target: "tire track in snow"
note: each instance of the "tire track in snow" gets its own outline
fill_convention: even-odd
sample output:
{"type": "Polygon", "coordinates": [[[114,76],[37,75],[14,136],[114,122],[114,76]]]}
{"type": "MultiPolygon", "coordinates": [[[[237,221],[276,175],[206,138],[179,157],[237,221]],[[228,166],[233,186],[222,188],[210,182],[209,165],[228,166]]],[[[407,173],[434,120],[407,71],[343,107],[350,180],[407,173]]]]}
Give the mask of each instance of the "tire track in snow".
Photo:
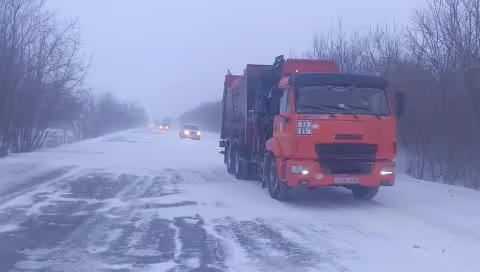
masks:
{"type": "Polygon", "coordinates": [[[38,190],[44,187],[49,185],[53,182],[55,182],[67,176],[76,166],[67,166],[65,167],[57,168],[41,174],[31,177],[24,181],[18,182],[17,181],[18,185],[11,187],[4,191],[0,193],[0,210],[2,205],[16,198],[38,190]]]}
{"type": "MultiPolygon", "coordinates": [[[[87,248],[89,248],[89,254],[82,259],[83,262],[88,261],[95,263],[95,260],[100,260],[101,267],[107,270],[128,270],[142,267],[149,264],[155,264],[161,261],[161,254],[158,250],[155,243],[152,244],[148,241],[155,241],[151,225],[154,219],[141,217],[135,210],[143,208],[131,204],[142,197],[152,188],[153,184],[151,178],[128,175],[121,175],[118,180],[109,180],[113,184],[124,183],[124,186],[113,185],[108,187],[116,189],[106,194],[110,197],[105,199],[105,207],[98,210],[95,215],[96,220],[81,229],[84,233],[77,236],[87,236],[87,248]],[[106,233],[117,230],[121,234],[111,241],[106,233]]],[[[157,222],[157,227],[168,225],[168,222],[163,224],[157,222]]],[[[69,252],[73,243],[70,243],[69,252]]],[[[167,232],[168,228],[163,231],[167,232]]]]}
{"type": "Polygon", "coordinates": [[[148,177],[125,174],[118,175],[101,172],[97,172],[67,177],[35,192],[33,205],[19,212],[22,230],[15,230],[9,233],[10,240],[0,234],[0,243],[17,243],[18,247],[1,249],[0,256],[9,258],[12,263],[0,266],[1,269],[38,272],[51,271],[138,271],[151,268],[168,268],[163,271],[225,271],[227,267],[225,261],[227,254],[224,241],[206,231],[204,219],[194,213],[188,215],[188,209],[181,209],[181,216],[171,217],[173,209],[198,205],[196,201],[182,200],[180,197],[178,202],[165,202],[164,197],[182,193],[181,187],[195,178],[202,180],[198,175],[188,176],[188,180],[179,172],[169,169],[157,176],[148,177]],[[162,211],[167,211],[165,216],[162,211]]]}
{"type": "Polygon", "coordinates": [[[227,270],[225,262],[226,256],[225,247],[221,241],[207,232],[204,226],[206,222],[198,215],[193,216],[175,217],[173,223],[176,228],[176,248],[175,261],[178,265],[175,269],[175,271],[190,271],[201,272],[205,271],[218,272],[227,270]]]}
{"type": "MultiPolygon", "coordinates": [[[[2,264],[2,269],[6,267],[12,269],[12,265],[16,265],[18,270],[34,271],[53,271],[58,268],[67,267],[65,259],[70,263],[85,263],[82,267],[85,271],[92,267],[88,266],[96,262],[91,260],[87,249],[89,245],[86,238],[95,234],[95,230],[102,232],[102,230],[107,232],[112,229],[107,227],[102,229],[102,226],[108,226],[96,211],[99,202],[114,196],[125,187],[124,177],[116,179],[114,175],[93,173],[89,175],[82,176],[72,179],[66,179],[58,185],[53,194],[42,195],[35,205],[36,213],[28,214],[28,209],[23,212],[24,219],[20,225],[22,230],[12,233],[8,236],[0,236],[0,240],[3,246],[9,241],[8,237],[13,237],[16,242],[15,247],[1,248],[7,251],[2,255],[14,254],[10,265],[2,264]],[[41,248],[52,248],[50,250],[37,251],[41,248]],[[35,267],[29,266],[32,262],[36,263],[35,267]]],[[[109,236],[110,241],[115,237],[109,236]]]]}
{"type": "MultiPolygon", "coordinates": [[[[228,218],[223,222],[217,221],[217,225],[213,228],[218,234],[228,240],[233,239],[237,247],[241,247],[248,257],[251,267],[255,267],[260,271],[349,271],[344,267],[338,263],[330,255],[317,252],[315,250],[307,248],[301,243],[286,236],[279,230],[260,219],[248,221],[236,221],[232,218],[228,218]]],[[[238,263],[234,258],[231,263],[238,263]]]]}
{"type": "Polygon", "coordinates": [[[180,193],[179,184],[184,180],[180,174],[168,171],[166,177],[147,178],[130,175],[115,176],[103,173],[95,173],[79,177],[62,186],[65,191],[60,193],[64,199],[60,202],[50,202],[51,206],[42,207],[42,212],[52,212],[52,218],[58,218],[58,212],[68,208],[68,214],[83,214],[82,220],[62,238],[51,246],[52,250],[39,252],[35,251],[25,252],[25,260],[17,263],[17,270],[42,272],[75,267],[76,271],[134,271],[156,267],[172,267],[172,271],[223,271],[224,263],[221,258],[219,243],[207,234],[203,227],[203,220],[199,217],[183,217],[168,219],[161,218],[162,210],[174,207],[197,205],[195,201],[181,201],[177,203],[148,203],[148,200],[157,201],[166,195],[180,193]],[[78,205],[80,201],[85,201],[86,205],[78,205]],[[87,209],[88,205],[96,207],[87,209]]]}

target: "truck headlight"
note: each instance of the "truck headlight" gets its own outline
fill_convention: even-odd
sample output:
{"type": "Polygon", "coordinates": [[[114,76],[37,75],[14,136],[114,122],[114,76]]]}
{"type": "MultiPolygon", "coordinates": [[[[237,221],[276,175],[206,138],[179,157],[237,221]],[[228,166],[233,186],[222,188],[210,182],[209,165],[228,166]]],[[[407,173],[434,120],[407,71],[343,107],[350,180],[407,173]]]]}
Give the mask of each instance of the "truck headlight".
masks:
{"type": "Polygon", "coordinates": [[[201,135],[201,132],[199,131],[198,130],[196,134],[199,136],[201,135]]]}
{"type": "Polygon", "coordinates": [[[302,166],[291,166],[291,170],[290,168],[291,173],[296,174],[308,175],[310,173],[310,169],[308,167],[302,166]]]}
{"type": "Polygon", "coordinates": [[[189,130],[185,130],[184,133],[186,135],[190,135],[190,131],[189,130]]]}
{"type": "Polygon", "coordinates": [[[382,168],[380,172],[380,173],[382,176],[393,175],[395,173],[394,168],[388,167],[384,168],[382,168]]]}

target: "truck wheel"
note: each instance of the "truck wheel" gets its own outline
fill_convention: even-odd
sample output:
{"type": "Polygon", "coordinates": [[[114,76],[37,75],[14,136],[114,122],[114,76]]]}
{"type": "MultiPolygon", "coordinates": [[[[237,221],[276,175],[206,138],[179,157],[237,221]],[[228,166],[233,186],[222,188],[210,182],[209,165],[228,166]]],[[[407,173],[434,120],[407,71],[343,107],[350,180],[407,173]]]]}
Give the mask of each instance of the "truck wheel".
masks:
{"type": "Polygon", "coordinates": [[[271,197],[276,200],[281,201],[286,201],[288,200],[290,195],[289,192],[290,191],[288,186],[286,183],[279,179],[277,169],[276,160],[273,156],[270,160],[270,169],[268,170],[267,183],[268,191],[271,197]]]}
{"type": "Polygon", "coordinates": [[[379,190],[379,187],[367,187],[360,186],[356,187],[353,187],[352,189],[353,197],[360,200],[372,200],[377,194],[379,190]]]}
{"type": "Polygon", "coordinates": [[[245,162],[241,160],[240,155],[240,153],[238,147],[235,147],[233,150],[232,154],[234,157],[234,174],[236,178],[240,180],[244,180],[247,179],[248,175],[248,166],[245,162]]]}
{"type": "Polygon", "coordinates": [[[229,146],[231,145],[227,146],[225,155],[226,159],[227,172],[230,174],[234,174],[234,170],[235,171],[234,167],[235,161],[234,163],[235,158],[232,156],[235,154],[233,154],[231,146],[229,146]]]}
{"type": "Polygon", "coordinates": [[[267,152],[264,156],[264,160],[263,165],[259,164],[257,165],[258,173],[261,173],[260,179],[261,181],[262,188],[266,188],[268,187],[269,171],[270,171],[271,159],[272,155],[268,153],[267,152]]]}

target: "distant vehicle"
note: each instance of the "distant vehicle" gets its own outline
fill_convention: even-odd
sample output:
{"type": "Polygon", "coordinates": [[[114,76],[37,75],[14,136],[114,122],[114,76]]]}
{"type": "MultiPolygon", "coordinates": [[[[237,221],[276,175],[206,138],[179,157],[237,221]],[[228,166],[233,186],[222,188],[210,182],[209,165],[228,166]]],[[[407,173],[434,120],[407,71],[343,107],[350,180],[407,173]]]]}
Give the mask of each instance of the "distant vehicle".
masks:
{"type": "Polygon", "coordinates": [[[150,130],[151,130],[155,132],[158,130],[160,123],[159,121],[153,121],[152,124],[151,122],[149,126],[150,130]]]}
{"type": "Polygon", "coordinates": [[[160,130],[161,131],[168,131],[170,129],[170,125],[167,123],[160,123],[158,127],[160,130]]]}
{"type": "Polygon", "coordinates": [[[181,130],[180,133],[180,138],[183,139],[190,138],[188,139],[200,140],[201,138],[201,131],[199,126],[193,125],[183,125],[181,130]]]}

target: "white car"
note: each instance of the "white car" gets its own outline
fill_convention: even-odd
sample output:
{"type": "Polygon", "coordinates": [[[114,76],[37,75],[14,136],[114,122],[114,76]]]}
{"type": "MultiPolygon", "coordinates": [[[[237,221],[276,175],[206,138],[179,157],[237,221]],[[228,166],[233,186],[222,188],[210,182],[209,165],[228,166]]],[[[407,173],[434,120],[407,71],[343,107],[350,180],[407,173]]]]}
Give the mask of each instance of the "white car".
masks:
{"type": "Polygon", "coordinates": [[[180,138],[183,139],[189,139],[200,140],[201,138],[201,131],[199,127],[195,125],[183,125],[181,130],[180,133],[180,138]]]}

